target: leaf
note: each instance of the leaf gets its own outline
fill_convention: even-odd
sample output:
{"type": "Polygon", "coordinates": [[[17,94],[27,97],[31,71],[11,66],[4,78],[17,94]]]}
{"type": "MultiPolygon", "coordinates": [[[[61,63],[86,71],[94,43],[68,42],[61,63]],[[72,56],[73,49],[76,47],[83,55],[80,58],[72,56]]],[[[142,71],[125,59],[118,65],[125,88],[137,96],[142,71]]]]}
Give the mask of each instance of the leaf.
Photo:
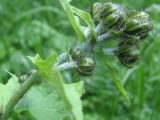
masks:
{"type": "Polygon", "coordinates": [[[4,108],[8,102],[11,97],[14,93],[20,86],[19,80],[14,74],[8,73],[12,76],[11,77],[8,81],[7,84],[1,84],[0,82],[0,108],[4,108]]]}
{"type": "Polygon", "coordinates": [[[70,0],[60,0],[60,2],[64,9],[69,19],[71,24],[72,24],[72,26],[76,32],[78,36],[79,36],[81,40],[85,40],[85,36],[81,30],[80,26],[78,25],[72,12],[70,8],[70,4],[68,4],[72,1],[70,0]]]}
{"type": "Polygon", "coordinates": [[[130,104],[130,100],[129,97],[128,97],[126,92],[120,80],[117,69],[113,66],[107,58],[107,57],[104,56],[103,59],[104,57],[105,64],[109,69],[110,75],[113,81],[121,93],[124,97],[126,101],[130,104]]]}
{"type": "Polygon", "coordinates": [[[36,57],[30,58],[39,68],[41,72],[42,72],[44,77],[46,81],[52,85],[60,96],[63,101],[65,105],[66,109],[72,113],[75,120],[83,120],[82,105],[81,99],[80,98],[81,96],[84,92],[83,86],[83,82],[81,82],[70,84],[65,84],[62,79],[60,72],[57,69],[57,68],[52,65],[51,67],[51,65],[53,61],[50,61],[42,60],[39,55],[36,55],[36,57]]]}
{"type": "Polygon", "coordinates": [[[93,38],[96,38],[96,34],[94,30],[94,25],[91,18],[90,14],[87,12],[79,9],[73,6],[70,6],[72,12],[82,18],[89,27],[91,31],[93,36],[95,37],[93,38]]]}
{"type": "Polygon", "coordinates": [[[75,115],[75,119],[78,120],[83,120],[82,107],[82,103],[80,97],[84,92],[83,83],[84,82],[77,82],[79,83],[65,84],[64,83],[65,96],[66,94],[67,98],[72,106],[73,106],[72,109],[73,114],[75,115]]]}
{"type": "Polygon", "coordinates": [[[35,118],[38,120],[64,120],[66,118],[71,116],[71,115],[65,108],[64,102],[61,100],[58,94],[57,92],[56,94],[56,89],[52,88],[52,93],[51,90],[50,92],[51,88],[49,85],[45,85],[44,83],[39,86],[33,86],[28,92],[25,96],[18,104],[15,109],[16,112],[20,113],[24,113],[24,110],[26,110],[22,107],[24,103],[26,104],[25,106],[28,110],[33,116],[35,118]]]}

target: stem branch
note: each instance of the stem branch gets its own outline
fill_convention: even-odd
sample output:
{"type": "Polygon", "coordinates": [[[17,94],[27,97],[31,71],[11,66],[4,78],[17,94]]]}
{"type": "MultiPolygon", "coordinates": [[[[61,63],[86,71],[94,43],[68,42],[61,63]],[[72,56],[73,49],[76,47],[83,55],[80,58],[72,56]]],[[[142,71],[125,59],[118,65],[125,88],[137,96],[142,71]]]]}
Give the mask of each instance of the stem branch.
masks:
{"type": "Polygon", "coordinates": [[[113,35],[112,36],[111,32],[108,32],[103,34],[99,36],[98,35],[97,42],[105,41],[107,39],[108,41],[110,37],[111,38],[113,35]]]}
{"type": "Polygon", "coordinates": [[[58,66],[57,68],[59,71],[63,71],[67,69],[76,68],[77,66],[78,65],[74,62],[67,62],[65,63],[64,63],[58,66]]]}

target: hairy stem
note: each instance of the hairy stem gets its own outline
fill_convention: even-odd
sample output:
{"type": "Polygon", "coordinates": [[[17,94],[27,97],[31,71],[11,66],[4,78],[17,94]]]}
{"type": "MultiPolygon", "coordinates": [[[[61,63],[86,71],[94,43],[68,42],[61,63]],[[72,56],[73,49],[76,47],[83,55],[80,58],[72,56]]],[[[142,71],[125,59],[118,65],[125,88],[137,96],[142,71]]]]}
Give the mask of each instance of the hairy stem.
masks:
{"type": "Polygon", "coordinates": [[[68,57],[68,53],[67,52],[63,52],[65,53],[60,54],[57,59],[56,66],[57,66],[67,61],[68,57]]]}
{"type": "Polygon", "coordinates": [[[106,32],[108,33],[103,34],[99,36],[98,35],[97,42],[105,41],[107,39],[108,41],[110,37],[111,38],[113,36],[111,32],[106,32]]]}
{"type": "Polygon", "coordinates": [[[115,52],[118,48],[119,47],[116,47],[112,48],[104,48],[103,50],[104,54],[108,55],[109,54],[114,54],[115,52]]]}
{"type": "Polygon", "coordinates": [[[68,62],[64,63],[58,66],[57,68],[60,72],[61,71],[65,70],[69,68],[69,69],[74,68],[78,67],[76,66],[78,65],[74,62],[68,62]]]}
{"type": "Polygon", "coordinates": [[[97,26],[96,25],[95,31],[97,35],[100,35],[104,30],[104,21],[102,19],[97,26]]]}

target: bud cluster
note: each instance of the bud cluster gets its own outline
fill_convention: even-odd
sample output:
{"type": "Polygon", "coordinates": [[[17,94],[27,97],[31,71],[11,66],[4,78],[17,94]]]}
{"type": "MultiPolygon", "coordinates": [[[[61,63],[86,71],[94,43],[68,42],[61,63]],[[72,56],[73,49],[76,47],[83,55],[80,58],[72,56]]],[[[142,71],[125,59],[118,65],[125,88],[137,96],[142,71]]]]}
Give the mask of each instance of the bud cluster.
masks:
{"type": "Polygon", "coordinates": [[[124,9],[123,6],[109,2],[110,3],[95,3],[93,6],[93,16],[95,23],[102,24],[101,26],[102,28],[100,32],[98,33],[103,33],[99,35],[101,35],[107,33],[111,33],[113,37],[121,39],[120,40],[118,45],[118,49],[114,52],[117,57],[121,63],[128,67],[131,67],[137,60],[139,55],[138,44],[141,40],[147,37],[153,26],[152,27],[152,22],[148,13],[144,12],[145,11],[128,10],[124,9]]]}

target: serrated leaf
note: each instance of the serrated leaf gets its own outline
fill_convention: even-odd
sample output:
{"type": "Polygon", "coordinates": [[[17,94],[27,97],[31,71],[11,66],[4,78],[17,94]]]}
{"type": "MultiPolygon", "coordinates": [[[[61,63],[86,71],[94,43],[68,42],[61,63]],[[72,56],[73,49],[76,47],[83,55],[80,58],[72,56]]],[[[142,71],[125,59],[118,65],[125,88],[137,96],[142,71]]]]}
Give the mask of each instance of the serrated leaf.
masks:
{"type": "Polygon", "coordinates": [[[60,72],[58,71],[56,67],[50,65],[52,64],[48,62],[50,61],[43,60],[39,57],[41,56],[36,55],[35,59],[30,57],[33,61],[39,68],[42,73],[43,73],[45,80],[49,82],[55,89],[58,93],[65,104],[66,107],[68,111],[70,111],[72,113],[75,120],[83,120],[82,105],[80,97],[84,91],[83,87],[83,82],[76,83],[72,84],[65,84],[62,79],[60,72]]]}
{"type": "Polygon", "coordinates": [[[72,25],[72,26],[76,32],[78,36],[79,36],[81,40],[85,40],[85,36],[81,30],[79,25],[77,23],[75,19],[74,15],[71,10],[70,7],[69,1],[70,2],[72,1],[70,0],[60,0],[60,2],[64,9],[68,17],[70,22],[72,25]]]}
{"type": "Polygon", "coordinates": [[[84,21],[89,27],[93,36],[95,37],[93,38],[96,38],[96,34],[94,30],[94,25],[91,18],[90,14],[87,12],[79,9],[73,6],[70,6],[72,12],[82,18],[84,21]]]}
{"type": "Polygon", "coordinates": [[[11,76],[12,77],[8,80],[7,84],[1,84],[0,82],[0,108],[4,108],[8,102],[9,100],[17,89],[20,87],[19,79],[13,74],[9,73],[11,76]]]}
{"type": "Polygon", "coordinates": [[[130,100],[121,82],[119,77],[117,69],[113,66],[107,58],[107,57],[104,56],[105,65],[109,68],[110,75],[112,79],[116,86],[124,97],[126,101],[130,104],[130,100]]]}

